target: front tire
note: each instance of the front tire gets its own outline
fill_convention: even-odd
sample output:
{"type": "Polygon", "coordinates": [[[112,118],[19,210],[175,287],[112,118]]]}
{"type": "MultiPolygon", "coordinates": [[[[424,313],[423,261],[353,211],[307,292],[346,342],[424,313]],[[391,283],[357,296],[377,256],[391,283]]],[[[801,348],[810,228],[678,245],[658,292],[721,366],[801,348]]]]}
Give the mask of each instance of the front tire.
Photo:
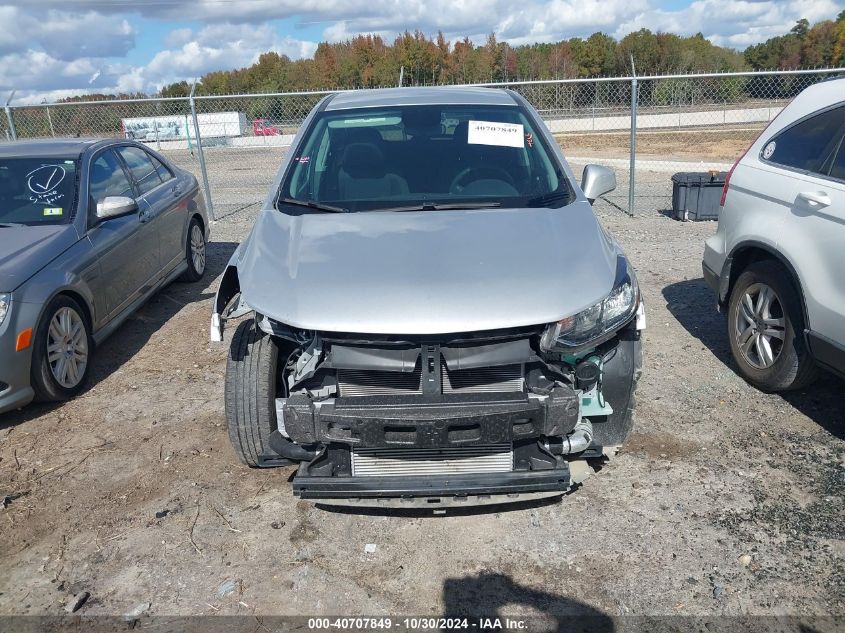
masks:
{"type": "Polygon", "coordinates": [[[810,384],[816,378],[817,370],[804,341],[805,325],[800,297],[787,271],[775,261],[754,262],[739,275],[730,296],[728,312],[728,334],[731,350],[741,376],[766,393],[798,389],[810,384]]]}
{"type": "Polygon", "coordinates": [[[37,400],[52,402],[68,400],[82,391],[90,369],[90,358],[93,342],[90,332],[90,326],[78,302],[66,295],[59,295],[49,302],[36,329],[31,366],[31,381],[37,400]]]}
{"type": "Polygon", "coordinates": [[[277,427],[275,407],[277,367],[279,353],[275,341],[268,335],[256,327],[253,318],[241,323],[234,334],[227,363],[225,383],[225,411],[230,440],[240,460],[250,467],[262,467],[261,455],[274,454],[269,443],[269,436],[277,427]]]}
{"type": "Polygon", "coordinates": [[[196,282],[202,278],[206,270],[207,254],[207,246],[203,229],[201,224],[195,216],[191,220],[188,228],[186,244],[186,259],[188,267],[186,271],[182,276],[182,280],[188,282],[196,282]]]}

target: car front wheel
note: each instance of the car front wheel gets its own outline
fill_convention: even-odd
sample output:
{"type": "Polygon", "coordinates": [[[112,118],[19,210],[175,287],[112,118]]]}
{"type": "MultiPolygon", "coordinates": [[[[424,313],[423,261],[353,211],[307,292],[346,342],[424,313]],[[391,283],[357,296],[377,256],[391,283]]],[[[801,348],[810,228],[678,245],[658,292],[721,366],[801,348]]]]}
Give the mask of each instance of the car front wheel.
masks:
{"type": "Polygon", "coordinates": [[[749,382],[763,391],[774,392],[801,388],[814,380],[816,369],[803,338],[805,326],[800,297],[786,270],[778,263],[771,261],[754,262],[739,275],[730,296],[728,314],[728,333],[732,354],[742,376],[749,382]]]}
{"type": "Polygon", "coordinates": [[[240,460],[252,468],[265,466],[264,456],[271,453],[269,435],[277,428],[275,407],[277,366],[279,355],[278,347],[271,337],[257,328],[252,318],[240,324],[233,337],[226,369],[224,403],[230,440],[240,460]]]}
{"type": "Polygon", "coordinates": [[[38,325],[35,332],[31,372],[32,386],[36,393],[36,399],[43,401],[62,401],[73,397],[81,391],[88,374],[90,365],[90,353],[93,347],[89,327],[83,311],[76,300],[64,295],[59,295],[48,304],[38,325]]]}

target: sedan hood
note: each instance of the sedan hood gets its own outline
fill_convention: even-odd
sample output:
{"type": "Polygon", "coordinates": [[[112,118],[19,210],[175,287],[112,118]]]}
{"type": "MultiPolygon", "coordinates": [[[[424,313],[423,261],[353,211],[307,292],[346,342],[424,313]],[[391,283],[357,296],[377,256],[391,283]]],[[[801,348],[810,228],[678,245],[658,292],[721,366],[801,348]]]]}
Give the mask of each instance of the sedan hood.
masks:
{"type": "Polygon", "coordinates": [[[276,210],[264,210],[239,254],[238,268],[242,297],[256,311],[293,327],[323,331],[381,334],[437,334],[497,329],[547,323],[577,312],[605,298],[614,284],[618,247],[602,229],[587,202],[578,202],[563,208],[496,209],[416,212],[312,213],[292,217],[276,210]]]}
{"type": "Polygon", "coordinates": [[[74,225],[43,225],[45,226],[0,227],[0,291],[13,291],[75,243],[79,239],[74,225]]]}

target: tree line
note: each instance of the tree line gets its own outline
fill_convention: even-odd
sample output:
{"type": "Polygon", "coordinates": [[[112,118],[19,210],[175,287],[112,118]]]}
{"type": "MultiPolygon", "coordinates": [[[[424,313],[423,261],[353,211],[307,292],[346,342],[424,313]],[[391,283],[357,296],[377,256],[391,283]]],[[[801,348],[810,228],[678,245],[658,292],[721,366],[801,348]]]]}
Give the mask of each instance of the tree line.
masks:
{"type": "MultiPolygon", "coordinates": [[[[313,58],[294,60],[274,52],[263,53],[253,66],[236,70],[211,72],[202,77],[198,92],[206,94],[228,94],[390,86],[398,85],[401,73],[404,85],[451,84],[629,75],[633,56],[637,74],[668,74],[845,66],[845,10],[834,20],[825,20],[811,26],[806,18],[799,20],[790,32],[750,47],[743,52],[714,45],[700,33],[687,37],[642,29],[617,40],[605,33],[595,33],[586,38],[572,38],[559,42],[512,46],[491,34],[481,46],[466,38],[451,44],[441,32],[432,38],[419,31],[402,33],[391,44],[379,35],[360,35],[344,42],[320,43],[313,58]]],[[[185,96],[190,85],[184,81],[162,87],[160,96],[185,96]]]]}

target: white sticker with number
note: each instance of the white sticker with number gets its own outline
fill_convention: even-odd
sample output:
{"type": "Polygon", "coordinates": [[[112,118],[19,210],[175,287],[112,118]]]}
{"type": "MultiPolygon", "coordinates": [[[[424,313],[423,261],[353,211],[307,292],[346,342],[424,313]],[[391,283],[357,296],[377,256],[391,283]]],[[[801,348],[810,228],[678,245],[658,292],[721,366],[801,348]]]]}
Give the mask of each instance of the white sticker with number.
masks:
{"type": "Polygon", "coordinates": [[[519,124],[470,120],[469,123],[467,143],[474,144],[513,147],[520,148],[524,147],[525,139],[523,125],[519,124]]]}

